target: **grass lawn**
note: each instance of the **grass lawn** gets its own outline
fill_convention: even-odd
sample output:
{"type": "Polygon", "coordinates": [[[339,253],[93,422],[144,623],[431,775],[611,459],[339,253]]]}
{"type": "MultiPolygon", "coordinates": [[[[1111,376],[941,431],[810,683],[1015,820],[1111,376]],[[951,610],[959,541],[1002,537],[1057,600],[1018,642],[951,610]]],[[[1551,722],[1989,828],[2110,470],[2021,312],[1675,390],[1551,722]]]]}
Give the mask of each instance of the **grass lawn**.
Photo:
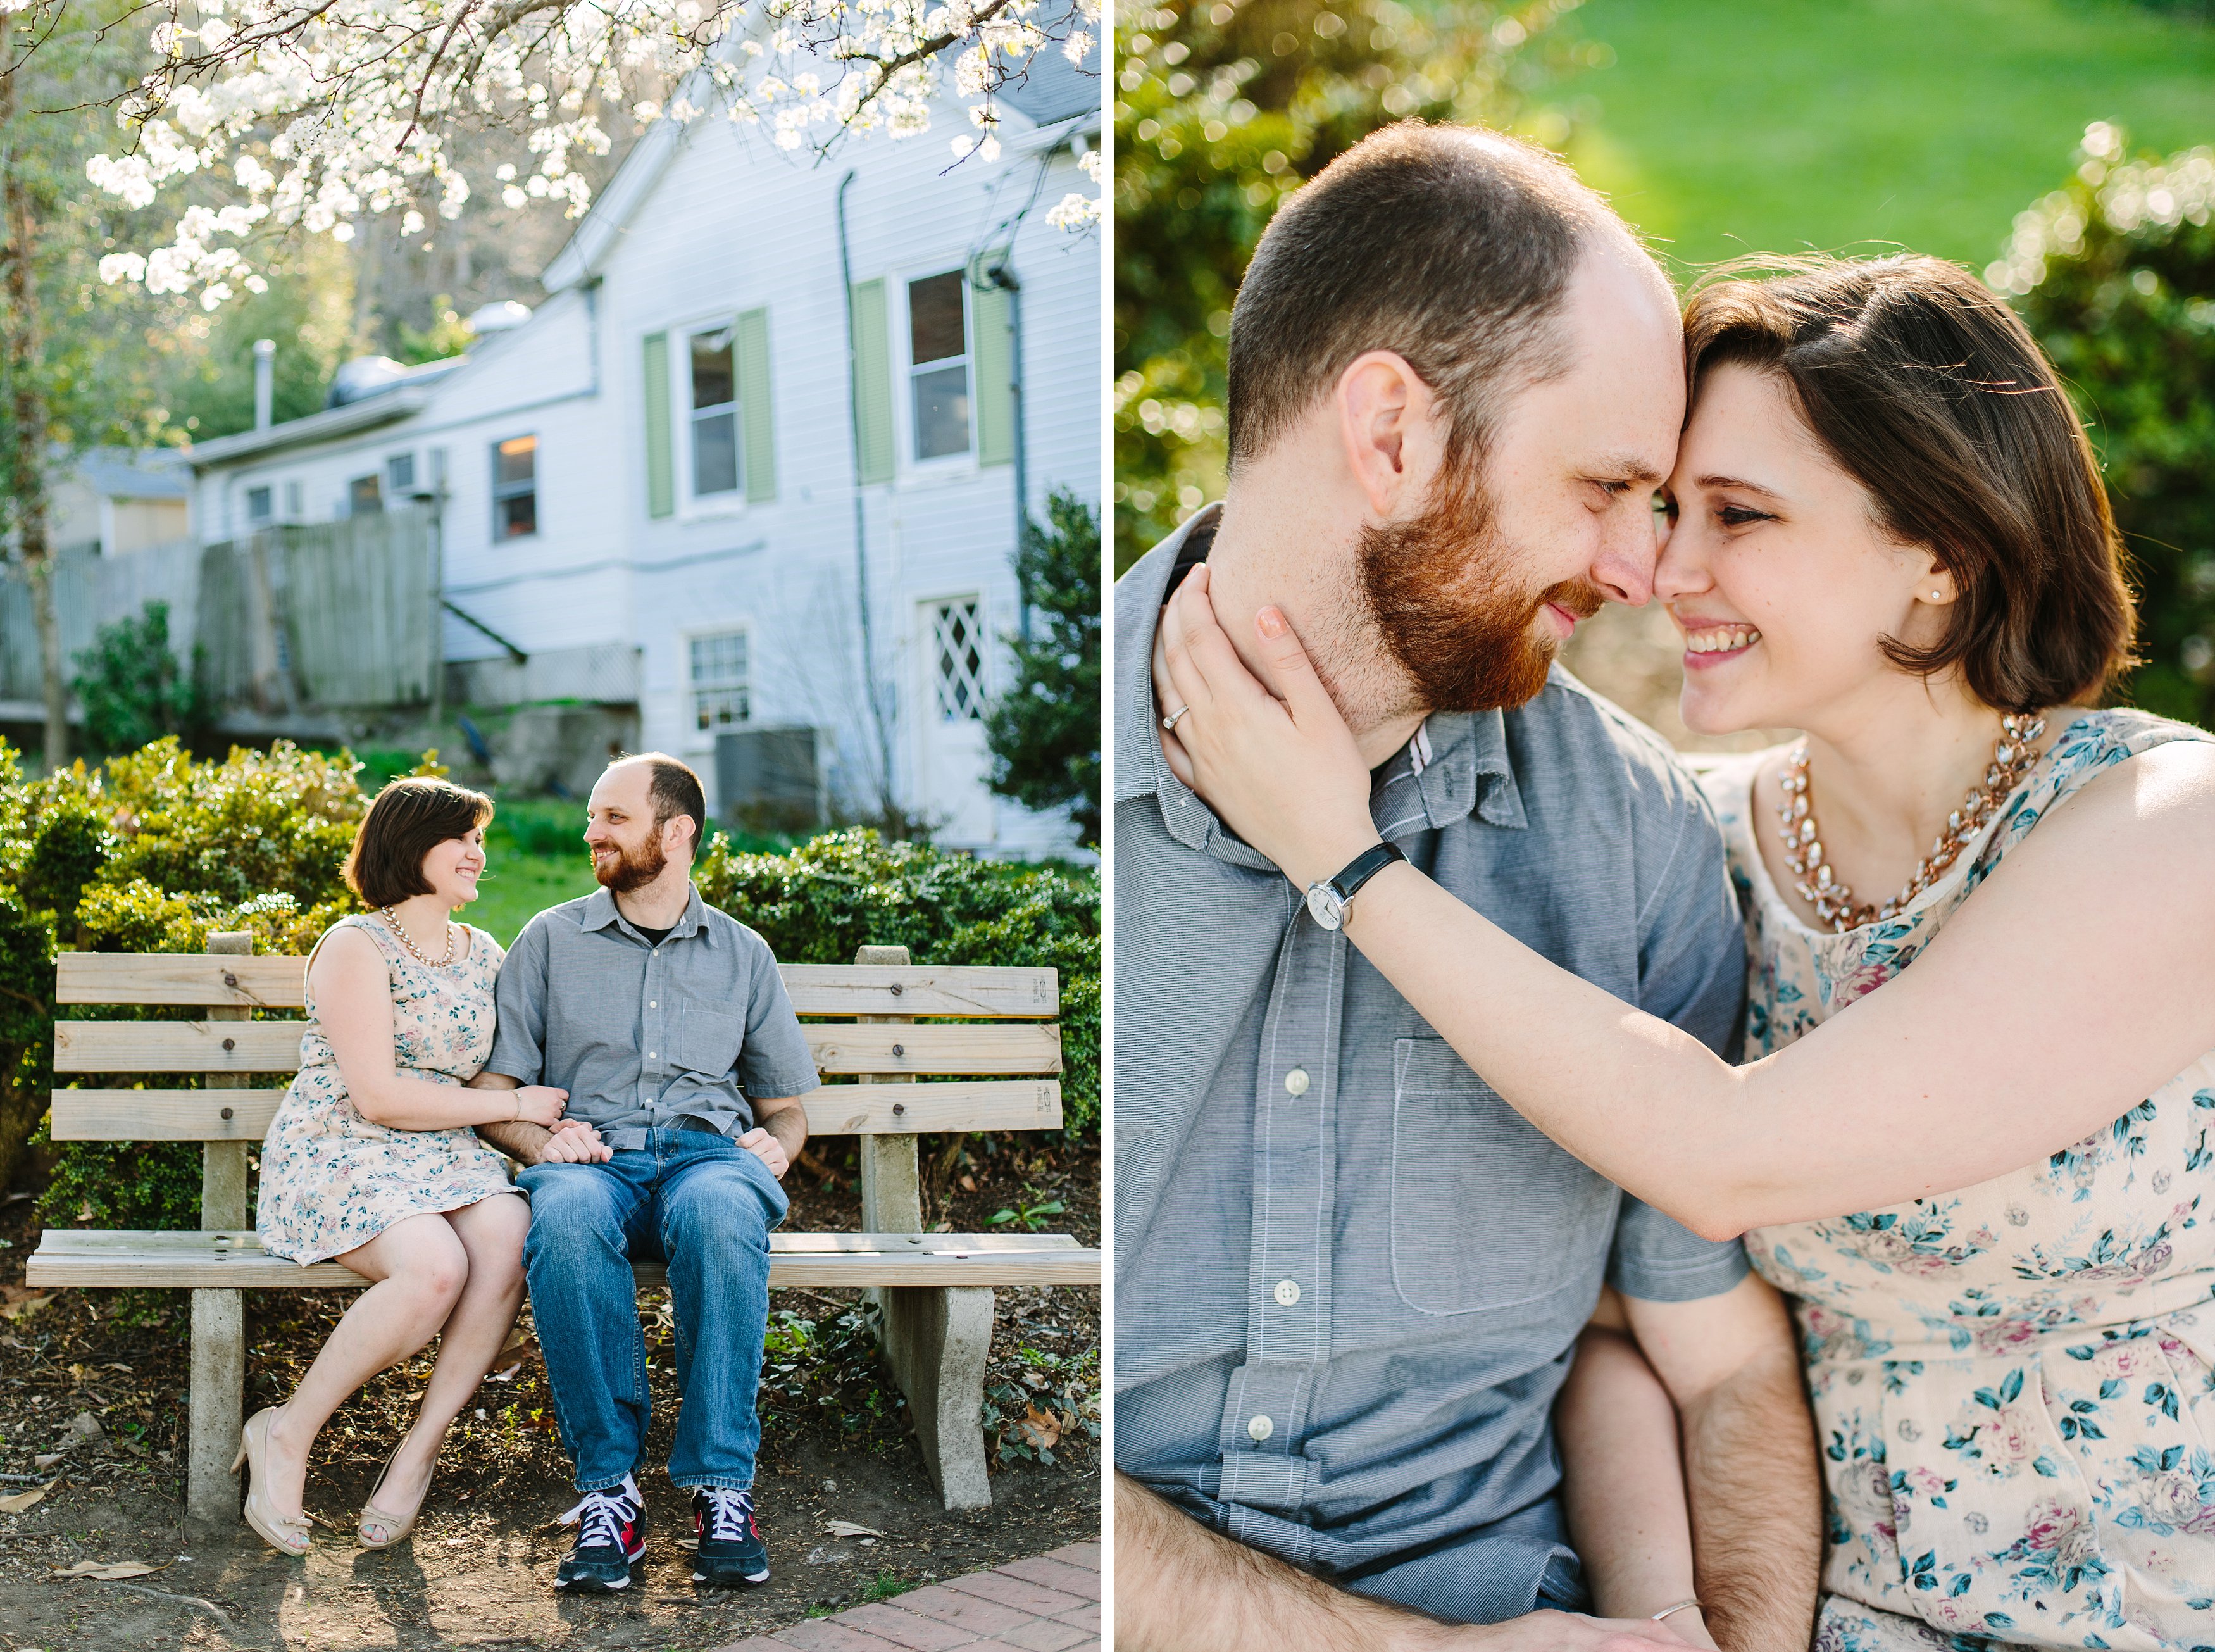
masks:
{"type": "Polygon", "coordinates": [[[1996,255],[2016,212],[2060,181],[2085,126],[2098,119],[2123,125],[2133,144],[2169,151],[2215,140],[2215,30],[2121,0],[1588,0],[1574,17],[1579,32],[1613,50],[1613,61],[1564,81],[1558,94],[1584,122],[1570,157],[1629,220],[1666,242],[1677,259],[1698,266],[1751,251],[1839,249],[1876,240],[1961,261],[1979,271],[1996,255]]]}

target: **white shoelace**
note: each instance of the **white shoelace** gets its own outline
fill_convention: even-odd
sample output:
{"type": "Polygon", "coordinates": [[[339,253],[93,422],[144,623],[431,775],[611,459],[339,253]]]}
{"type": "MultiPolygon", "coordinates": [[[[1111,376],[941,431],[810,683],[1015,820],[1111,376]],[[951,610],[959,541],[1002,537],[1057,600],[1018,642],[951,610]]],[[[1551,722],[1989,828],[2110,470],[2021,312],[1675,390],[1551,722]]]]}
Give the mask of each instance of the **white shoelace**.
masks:
{"type": "Polygon", "coordinates": [[[717,1487],[703,1487],[708,1510],[707,1529],[703,1534],[703,1539],[719,1541],[741,1541],[752,1535],[753,1505],[750,1493],[717,1487]]]}
{"type": "Polygon", "coordinates": [[[587,1493],[577,1505],[560,1518],[559,1525],[580,1524],[578,1548],[600,1547],[623,1548],[622,1525],[637,1517],[638,1507],[635,1491],[628,1477],[621,1487],[587,1493]]]}

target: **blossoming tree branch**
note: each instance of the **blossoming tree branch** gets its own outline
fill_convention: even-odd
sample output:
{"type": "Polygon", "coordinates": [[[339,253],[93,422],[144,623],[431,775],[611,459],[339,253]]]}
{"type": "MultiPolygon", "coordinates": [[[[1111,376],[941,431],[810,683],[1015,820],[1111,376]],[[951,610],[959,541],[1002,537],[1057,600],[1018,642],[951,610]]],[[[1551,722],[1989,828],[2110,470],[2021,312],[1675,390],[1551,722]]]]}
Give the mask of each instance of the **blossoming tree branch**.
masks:
{"type": "MultiPolygon", "coordinates": [[[[512,208],[539,198],[581,216],[591,190],[575,160],[608,151],[605,112],[625,109],[634,120],[723,119],[762,130],[782,150],[824,153],[849,135],[923,133],[949,79],[973,128],[952,138],[954,159],[997,157],[1000,93],[1051,50],[1083,67],[1093,47],[1100,0],[1048,0],[1068,9],[1042,16],[1040,0],[149,0],[157,64],[116,105],[126,142],[87,163],[89,181],[134,207],[151,206],[171,185],[190,197],[163,245],[112,252],[100,261],[103,280],[142,282],[153,293],[198,293],[206,309],[267,286],[251,255],[261,236],[296,229],[348,241],[363,215],[397,214],[403,236],[460,213],[474,187],[448,141],[459,130],[499,125],[524,132],[532,159],[527,175],[505,163],[488,180],[512,208]]],[[[1046,214],[1071,232],[1098,223],[1098,196],[1073,191],[1046,214]]],[[[1095,187],[1101,179],[1096,150],[1084,163],[1095,187]]]]}

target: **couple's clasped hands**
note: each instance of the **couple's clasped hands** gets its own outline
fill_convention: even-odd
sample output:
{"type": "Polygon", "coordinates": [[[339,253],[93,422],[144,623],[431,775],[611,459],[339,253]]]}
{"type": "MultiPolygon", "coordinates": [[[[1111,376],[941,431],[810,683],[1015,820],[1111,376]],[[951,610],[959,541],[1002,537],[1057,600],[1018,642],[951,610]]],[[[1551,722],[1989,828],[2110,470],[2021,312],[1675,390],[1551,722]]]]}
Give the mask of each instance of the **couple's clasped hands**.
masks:
{"type": "Polygon", "coordinates": [[[1370,765],[1283,612],[1272,605],[1259,610],[1245,649],[1236,648],[1215,612],[1206,565],[1193,568],[1163,609],[1153,652],[1152,672],[1165,757],[1176,777],[1196,791],[1236,832],[1303,888],[1333,875],[1380,838],[1369,811],[1370,765]]]}
{"type": "MultiPolygon", "coordinates": [[[[517,1119],[537,1125],[550,1133],[537,1150],[537,1163],[602,1163],[612,1159],[613,1150],[589,1121],[563,1118],[568,1091],[556,1087],[530,1085],[516,1090],[517,1119]]],[[[760,1158],[777,1179],[782,1180],[790,1167],[787,1147],[769,1130],[757,1126],[736,1137],[736,1144],[760,1158]]]]}

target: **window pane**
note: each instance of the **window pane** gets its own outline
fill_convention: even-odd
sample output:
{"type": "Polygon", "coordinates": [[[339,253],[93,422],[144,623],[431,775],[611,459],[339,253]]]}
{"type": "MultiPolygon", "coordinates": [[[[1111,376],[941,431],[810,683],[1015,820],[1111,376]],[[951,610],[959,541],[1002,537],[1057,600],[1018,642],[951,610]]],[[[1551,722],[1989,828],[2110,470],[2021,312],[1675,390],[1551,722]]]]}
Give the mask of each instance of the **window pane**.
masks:
{"type": "Polygon", "coordinates": [[[707,691],[696,694],[696,726],[703,730],[718,726],[746,722],[750,714],[747,689],[741,687],[707,691]]]}
{"type": "Polygon", "coordinates": [[[248,490],[246,498],[249,520],[258,523],[268,521],[272,515],[272,489],[267,487],[257,487],[248,490]]]}
{"type": "Polygon", "coordinates": [[[939,605],[933,616],[934,675],[938,712],[942,722],[981,720],[985,697],[982,685],[984,662],[976,599],[939,605]]]}
{"type": "Polygon", "coordinates": [[[497,447],[495,482],[502,484],[531,482],[535,475],[536,439],[534,436],[524,436],[501,442],[497,447]]]}
{"type": "Polygon", "coordinates": [[[496,511],[496,524],[501,537],[525,537],[536,532],[535,491],[518,494],[499,501],[496,511]]]}
{"type": "Polygon", "coordinates": [[[697,496],[736,490],[739,483],[735,413],[724,412],[693,417],[693,492],[697,496]]]}
{"type": "Polygon", "coordinates": [[[691,638],[690,643],[691,679],[695,685],[702,686],[745,681],[747,664],[747,639],[744,631],[691,638]]]}
{"type": "Polygon", "coordinates": [[[413,490],[414,484],[414,455],[408,453],[390,457],[387,462],[387,480],[390,489],[396,496],[403,496],[413,490]]]}
{"type": "Polygon", "coordinates": [[[911,335],[911,365],[917,365],[960,356],[966,353],[962,291],[964,278],[957,270],[909,284],[909,305],[911,335]]]}
{"type": "Polygon", "coordinates": [[[698,335],[691,340],[691,364],[692,407],[696,409],[727,405],[735,400],[735,383],[729,329],[713,334],[698,335]]]}
{"type": "Polygon", "coordinates": [[[383,508],[379,478],[374,475],[353,478],[349,483],[349,513],[357,516],[380,513],[383,508]]]}
{"type": "Polygon", "coordinates": [[[914,380],[914,417],[917,459],[926,459],[967,451],[969,445],[969,413],[966,366],[959,365],[917,374],[914,380]]]}

